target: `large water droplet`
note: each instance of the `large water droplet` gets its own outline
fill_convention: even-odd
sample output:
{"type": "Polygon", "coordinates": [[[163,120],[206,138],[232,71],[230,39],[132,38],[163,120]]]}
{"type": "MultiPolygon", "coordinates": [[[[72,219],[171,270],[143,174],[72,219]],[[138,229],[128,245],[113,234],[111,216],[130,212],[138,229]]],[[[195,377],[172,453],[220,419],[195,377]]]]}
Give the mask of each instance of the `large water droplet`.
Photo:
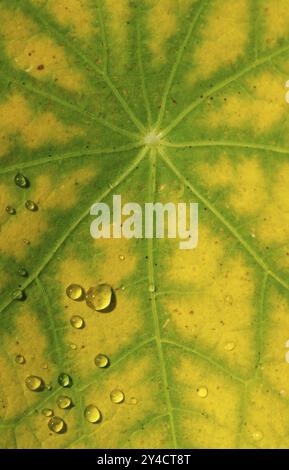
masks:
{"type": "Polygon", "coordinates": [[[84,299],[84,290],[80,285],[76,284],[72,284],[67,287],[66,292],[67,296],[71,299],[75,301],[80,301],[84,299]]]}
{"type": "Polygon", "coordinates": [[[44,382],[41,377],[32,375],[30,376],[29,376],[25,379],[25,383],[27,387],[30,391],[39,391],[43,390],[44,386],[44,382]]]}
{"type": "Polygon", "coordinates": [[[58,383],[63,387],[71,387],[72,385],[72,380],[70,376],[66,373],[61,373],[58,377],[58,383]]]}
{"type": "Polygon", "coordinates": [[[113,403],[118,404],[122,403],[124,401],[125,397],[124,393],[120,390],[116,389],[110,393],[110,398],[113,403]]]}
{"type": "Polygon", "coordinates": [[[63,419],[55,416],[56,417],[53,417],[49,420],[48,425],[49,429],[55,433],[60,434],[58,433],[62,433],[66,431],[66,425],[63,419]]]}
{"type": "Polygon", "coordinates": [[[78,316],[79,315],[75,315],[71,317],[70,322],[73,327],[77,329],[81,329],[84,328],[85,324],[85,323],[82,317],[78,316]]]}
{"type": "Polygon", "coordinates": [[[109,359],[106,355],[102,354],[98,354],[95,358],[95,365],[100,368],[104,368],[108,367],[109,363],[109,359]]]}
{"type": "Polygon", "coordinates": [[[86,298],[86,302],[89,307],[97,311],[101,311],[104,310],[110,306],[112,298],[112,289],[110,285],[106,284],[99,284],[98,286],[90,287],[87,293],[86,298]]]}
{"type": "Polygon", "coordinates": [[[203,386],[197,389],[197,393],[200,398],[206,398],[208,394],[208,390],[207,387],[203,386]]]}
{"type": "Polygon", "coordinates": [[[91,404],[85,408],[84,415],[87,421],[91,423],[96,423],[101,421],[101,413],[100,411],[95,405],[91,404]]]}
{"type": "Polygon", "coordinates": [[[20,354],[17,354],[15,358],[15,362],[18,364],[22,365],[25,364],[26,361],[25,360],[24,356],[20,354]]]}
{"type": "Polygon", "coordinates": [[[42,411],[43,416],[48,417],[54,416],[53,415],[54,413],[52,409],[46,408],[45,407],[42,411]]]}
{"type": "Polygon", "coordinates": [[[25,202],[25,206],[29,211],[36,212],[38,210],[38,206],[37,205],[34,201],[30,200],[28,200],[25,202]]]}
{"type": "Polygon", "coordinates": [[[29,187],[29,181],[23,174],[19,173],[14,177],[14,181],[17,186],[21,188],[25,188],[29,187]]]}
{"type": "Polygon", "coordinates": [[[11,215],[15,215],[16,213],[16,209],[13,207],[9,205],[7,205],[5,209],[8,214],[11,215]]]}
{"type": "Polygon", "coordinates": [[[60,396],[59,398],[58,396],[57,403],[58,407],[62,409],[67,409],[71,407],[72,405],[72,401],[70,397],[66,396],[60,396]]]}

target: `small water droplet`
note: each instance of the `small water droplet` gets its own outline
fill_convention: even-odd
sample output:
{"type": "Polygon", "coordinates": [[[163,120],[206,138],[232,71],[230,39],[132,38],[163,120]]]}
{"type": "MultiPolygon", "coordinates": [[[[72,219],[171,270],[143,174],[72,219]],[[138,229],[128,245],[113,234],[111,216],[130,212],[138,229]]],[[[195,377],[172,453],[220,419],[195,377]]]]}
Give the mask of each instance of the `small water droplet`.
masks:
{"type": "Polygon", "coordinates": [[[27,271],[23,266],[19,266],[17,272],[20,276],[25,277],[29,276],[28,275],[28,272],[27,271]]]}
{"type": "Polygon", "coordinates": [[[85,324],[83,318],[77,315],[73,315],[70,320],[71,326],[77,329],[81,329],[84,328],[85,324]]]}
{"type": "Polygon", "coordinates": [[[71,387],[72,385],[72,380],[70,376],[66,373],[61,373],[58,377],[58,383],[63,387],[71,387]]]}
{"type": "Polygon", "coordinates": [[[95,365],[100,368],[104,368],[108,367],[109,363],[109,359],[106,355],[102,354],[98,354],[95,358],[95,365]]]}
{"type": "Polygon", "coordinates": [[[14,177],[14,181],[17,186],[21,188],[25,188],[29,187],[29,181],[23,174],[19,173],[14,177]]]}
{"type": "Polygon", "coordinates": [[[224,299],[224,302],[228,305],[232,305],[233,303],[233,297],[230,295],[226,295],[224,299]]]}
{"type": "Polygon", "coordinates": [[[155,285],[154,284],[150,284],[148,288],[148,290],[150,293],[154,293],[155,291],[155,285]]]}
{"type": "Polygon", "coordinates": [[[13,207],[9,205],[7,205],[5,209],[8,214],[11,215],[15,215],[16,213],[16,209],[13,207]]]}
{"type": "Polygon", "coordinates": [[[66,396],[60,396],[59,398],[58,396],[57,403],[58,407],[62,409],[67,409],[71,407],[72,405],[72,401],[70,397],[66,396]]]}
{"type": "Polygon", "coordinates": [[[43,380],[39,376],[35,376],[31,375],[32,376],[28,376],[25,380],[25,383],[27,387],[30,391],[39,391],[43,390],[44,386],[44,384],[43,380]]]}
{"type": "Polygon", "coordinates": [[[72,350],[76,350],[77,349],[77,345],[73,343],[72,344],[71,342],[70,347],[72,350]]]}
{"type": "Polygon", "coordinates": [[[206,387],[202,386],[201,388],[200,386],[197,390],[197,393],[200,398],[206,398],[208,394],[208,389],[206,387]]]}
{"type": "Polygon", "coordinates": [[[26,239],[23,239],[23,243],[26,245],[30,245],[30,240],[26,239]]]}
{"type": "Polygon", "coordinates": [[[25,364],[26,361],[25,360],[24,356],[20,354],[17,354],[15,358],[15,362],[18,364],[22,364],[21,365],[25,364]]]}
{"type": "Polygon", "coordinates": [[[46,384],[46,388],[48,391],[52,390],[52,386],[51,383],[47,383],[49,384],[46,384]]]}
{"type": "Polygon", "coordinates": [[[95,405],[91,404],[85,408],[84,415],[87,421],[91,423],[95,423],[100,422],[101,418],[101,413],[100,411],[95,405]]]}
{"type": "Polygon", "coordinates": [[[42,366],[42,369],[48,369],[48,366],[45,362],[42,366]]]}
{"type": "Polygon", "coordinates": [[[71,299],[77,301],[83,300],[84,298],[84,290],[80,285],[76,284],[72,284],[67,287],[66,292],[67,296],[71,299]]]}
{"type": "Polygon", "coordinates": [[[48,425],[49,429],[55,433],[60,434],[58,433],[62,433],[66,431],[66,425],[63,419],[55,416],[49,420],[48,425]]]}
{"type": "Polygon", "coordinates": [[[123,255],[119,255],[119,259],[122,261],[126,260],[125,259],[125,256],[123,255]]]}
{"type": "Polygon", "coordinates": [[[120,390],[116,389],[110,393],[110,398],[113,403],[118,404],[122,403],[124,401],[125,397],[124,393],[120,390]]]}
{"type": "Polygon", "coordinates": [[[225,351],[230,351],[234,350],[235,346],[235,343],[233,342],[229,342],[227,343],[226,343],[224,347],[225,351]]]}
{"type": "Polygon", "coordinates": [[[33,201],[32,200],[28,200],[25,203],[25,207],[30,211],[35,212],[39,209],[38,208],[37,204],[33,201]]]}
{"type": "Polygon", "coordinates": [[[11,295],[12,299],[15,300],[21,301],[25,300],[26,297],[24,291],[22,289],[18,288],[14,290],[11,295]]]}
{"type": "Polygon", "coordinates": [[[87,293],[86,298],[86,302],[89,307],[97,311],[101,311],[107,308],[111,304],[112,296],[112,289],[110,285],[106,284],[99,284],[98,286],[90,287],[87,293]]]}
{"type": "Polygon", "coordinates": [[[54,413],[53,410],[48,408],[44,408],[42,411],[42,413],[45,417],[49,417],[53,416],[54,413]]]}
{"type": "Polygon", "coordinates": [[[252,433],[252,436],[253,440],[257,442],[258,441],[262,440],[263,438],[263,433],[260,431],[254,431],[256,432],[252,433]]]}
{"type": "Polygon", "coordinates": [[[133,396],[130,400],[130,403],[134,405],[136,405],[138,402],[138,400],[134,397],[133,396]]]}

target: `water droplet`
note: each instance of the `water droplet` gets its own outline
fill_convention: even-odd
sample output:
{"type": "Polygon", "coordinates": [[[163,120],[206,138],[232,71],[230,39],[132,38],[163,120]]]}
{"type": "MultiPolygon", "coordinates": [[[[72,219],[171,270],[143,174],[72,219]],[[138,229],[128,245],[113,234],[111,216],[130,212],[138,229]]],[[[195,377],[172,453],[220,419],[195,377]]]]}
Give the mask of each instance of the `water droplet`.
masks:
{"type": "Polygon", "coordinates": [[[206,398],[208,394],[208,389],[206,387],[202,386],[203,387],[199,387],[197,390],[198,396],[201,398],[206,398]]]}
{"type": "Polygon", "coordinates": [[[89,405],[85,408],[84,415],[87,421],[91,423],[95,423],[100,422],[101,418],[101,414],[100,410],[94,405],[93,404],[89,405]]]}
{"type": "Polygon", "coordinates": [[[16,354],[15,361],[18,365],[19,364],[23,365],[26,362],[24,356],[20,354],[18,354],[17,356],[16,354]]]}
{"type": "Polygon", "coordinates": [[[229,343],[226,343],[224,347],[225,351],[230,351],[234,350],[235,347],[235,343],[231,342],[227,342],[229,343]]]}
{"type": "Polygon", "coordinates": [[[117,390],[113,390],[110,394],[110,398],[113,403],[118,404],[122,403],[124,401],[125,397],[124,393],[120,390],[116,389],[117,390]]]}
{"type": "Polygon", "coordinates": [[[19,173],[14,177],[14,181],[17,186],[21,188],[25,188],[29,187],[29,181],[23,174],[19,173]]]}
{"type": "Polygon", "coordinates": [[[43,390],[44,386],[44,383],[41,377],[35,376],[31,375],[33,376],[29,376],[25,379],[25,383],[27,387],[30,391],[38,391],[43,390]]]}
{"type": "Polygon", "coordinates": [[[255,431],[252,435],[253,440],[257,442],[258,441],[262,440],[263,438],[263,433],[260,431],[255,431]]]}
{"type": "Polygon", "coordinates": [[[70,408],[72,405],[72,401],[70,397],[66,396],[59,396],[57,400],[57,404],[59,408],[64,409],[70,408]]]}
{"type": "Polygon", "coordinates": [[[148,290],[150,293],[154,293],[155,291],[155,285],[154,284],[150,284],[148,288],[148,290]]]}
{"type": "Polygon", "coordinates": [[[9,205],[7,205],[5,209],[8,214],[11,215],[15,215],[16,213],[16,209],[13,207],[9,205]]]}
{"type": "Polygon", "coordinates": [[[27,200],[25,203],[25,207],[30,211],[34,212],[38,210],[38,206],[37,205],[34,201],[30,200],[27,200]]]}
{"type": "Polygon", "coordinates": [[[48,366],[45,362],[42,366],[43,369],[48,369],[48,366]]]}
{"type": "Polygon", "coordinates": [[[137,398],[133,397],[130,399],[130,403],[134,405],[136,405],[138,402],[137,398]]]}
{"type": "Polygon", "coordinates": [[[22,289],[18,288],[14,290],[11,295],[12,299],[15,300],[21,301],[25,300],[26,297],[24,291],[22,289]]]}
{"type": "Polygon", "coordinates": [[[28,272],[27,271],[23,266],[19,266],[17,272],[20,276],[25,277],[29,276],[28,275],[28,272]]]}
{"type": "Polygon", "coordinates": [[[106,284],[99,284],[98,286],[90,287],[87,293],[86,298],[86,302],[89,307],[97,311],[101,311],[107,308],[111,304],[112,296],[112,289],[110,285],[106,284]]]}
{"type": "Polygon", "coordinates": [[[49,384],[46,384],[46,388],[48,391],[52,390],[52,386],[51,383],[47,383],[49,384]]]}
{"type": "Polygon", "coordinates": [[[125,259],[125,256],[123,255],[119,255],[119,259],[122,261],[126,260],[125,259]]]}
{"type": "Polygon", "coordinates": [[[72,350],[76,350],[77,349],[77,345],[73,343],[72,344],[71,342],[70,347],[72,350]]]}
{"type": "Polygon", "coordinates": [[[72,385],[72,380],[70,376],[66,373],[61,373],[58,377],[58,383],[63,387],[71,387],[72,385]]]}
{"type": "Polygon", "coordinates": [[[23,243],[27,245],[30,245],[30,240],[26,239],[23,239],[23,243]]]}
{"type": "Polygon", "coordinates": [[[109,364],[109,359],[106,355],[102,354],[98,354],[95,358],[95,365],[100,368],[106,368],[109,364]]]}
{"type": "Polygon", "coordinates": [[[82,329],[85,325],[83,318],[77,315],[71,317],[70,322],[73,327],[77,329],[82,329]]]}
{"type": "Polygon", "coordinates": [[[53,410],[48,408],[44,408],[42,411],[42,413],[45,417],[49,417],[53,416],[54,413],[53,410]]]}
{"type": "Polygon", "coordinates": [[[60,418],[55,416],[56,417],[53,417],[49,420],[48,425],[49,429],[55,433],[62,433],[66,431],[66,425],[63,419],[60,418]]]}
{"type": "Polygon", "coordinates": [[[224,302],[228,305],[232,305],[233,303],[233,297],[230,295],[226,295],[224,299],[224,302]]]}
{"type": "Polygon", "coordinates": [[[71,299],[77,301],[83,300],[84,296],[84,291],[82,287],[80,285],[76,284],[72,284],[67,287],[66,292],[67,296],[71,299]]]}

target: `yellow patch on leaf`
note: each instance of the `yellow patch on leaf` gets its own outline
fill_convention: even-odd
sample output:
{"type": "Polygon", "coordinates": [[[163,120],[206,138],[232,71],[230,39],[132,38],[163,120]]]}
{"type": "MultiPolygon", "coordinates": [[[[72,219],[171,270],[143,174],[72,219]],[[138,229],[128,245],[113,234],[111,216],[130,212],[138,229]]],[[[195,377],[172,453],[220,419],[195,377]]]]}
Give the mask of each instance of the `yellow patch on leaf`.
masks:
{"type": "Polygon", "coordinates": [[[278,40],[288,36],[289,24],[289,15],[288,0],[278,0],[278,8],[275,0],[267,0],[263,4],[263,9],[265,24],[265,31],[264,36],[265,46],[273,47],[278,44],[278,40]]]}
{"type": "Polygon", "coordinates": [[[63,87],[73,91],[78,91],[82,89],[85,83],[85,78],[82,73],[74,68],[67,57],[64,47],[59,45],[52,39],[44,34],[38,26],[30,19],[18,10],[5,10],[1,8],[1,16],[2,26],[0,35],[4,39],[6,52],[16,67],[26,72],[38,80],[48,79],[52,80],[63,87]]]}
{"type": "Polygon", "coordinates": [[[78,37],[84,40],[89,40],[91,36],[98,32],[97,28],[94,25],[96,19],[93,11],[91,7],[92,3],[88,0],[62,0],[61,2],[58,0],[51,0],[48,4],[48,8],[55,16],[58,22],[62,25],[71,27],[70,35],[74,37],[78,37]]]}
{"type": "Polygon", "coordinates": [[[150,38],[148,42],[149,47],[153,56],[154,65],[160,65],[165,62],[167,57],[166,46],[168,40],[176,33],[183,14],[184,16],[193,2],[187,0],[185,1],[163,0],[146,0],[150,7],[147,22],[150,38]]]}
{"type": "Polygon", "coordinates": [[[274,125],[280,122],[288,112],[287,106],[284,97],[284,81],[270,72],[263,72],[247,80],[246,83],[250,90],[250,96],[242,96],[235,94],[226,94],[226,102],[218,106],[218,108],[208,112],[206,118],[207,125],[217,128],[225,125],[230,128],[238,128],[247,127],[250,122],[250,130],[257,134],[261,134],[270,131],[274,125]]]}
{"type": "MultiPolygon", "coordinates": [[[[191,277],[191,285],[186,288],[192,292],[183,295],[177,300],[173,297],[168,296],[164,302],[164,307],[170,321],[167,327],[168,331],[175,332],[194,348],[208,351],[215,356],[216,360],[220,358],[234,369],[237,365],[244,375],[253,369],[256,355],[254,348],[254,332],[252,328],[255,318],[255,312],[254,297],[256,293],[255,275],[252,269],[240,255],[218,261],[210,251],[211,263],[216,266],[216,270],[209,269],[205,261],[201,266],[208,285],[201,284],[200,275],[196,278],[191,277]],[[241,330],[244,334],[240,335],[241,330]]],[[[187,260],[187,265],[195,266],[198,248],[196,248],[196,255],[192,254],[187,260]]],[[[175,271],[176,282],[181,282],[182,274],[179,269],[175,271]]]]}
{"type": "MultiPolygon", "coordinates": [[[[41,324],[34,311],[25,309],[25,311],[16,311],[14,328],[16,332],[21,332],[21,334],[8,332],[1,336],[5,349],[9,353],[0,355],[1,370],[0,385],[0,396],[6,397],[6,401],[7,405],[2,419],[7,419],[12,418],[20,414],[30,405],[36,403],[39,398],[39,392],[33,392],[28,389],[25,384],[25,380],[28,376],[33,375],[41,377],[46,385],[50,382],[55,372],[55,364],[50,361],[48,353],[48,340],[44,328],[41,324]],[[15,360],[17,355],[22,355],[25,359],[25,364],[17,364],[15,360]]],[[[43,312],[44,316],[47,313],[43,312]]]]}
{"type": "Polygon", "coordinates": [[[7,152],[11,146],[9,140],[9,136],[16,133],[20,134],[27,148],[34,149],[46,144],[51,141],[60,144],[66,143],[75,137],[83,134],[83,132],[78,126],[66,125],[59,121],[53,113],[49,112],[40,113],[33,110],[29,105],[26,99],[21,94],[13,94],[4,102],[0,104],[0,125],[1,129],[0,134],[6,137],[6,146],[4,142],[3,154],[7,152]]]}
{"type": "Polygon", "coordinates": [[[185,443],[185,448],[200,448],[207,447],[208,443],[208,437],[210,437],[210,446],[218,448],[229,447],[233,447],[235,443],[236,430],[240,421],[239,412],[239,397],[241,385],[233,380],[222,371],[213,368],[209,361],[202,359],[183,353],[179,350],[170,351],[170,357],[174,359],[174,363],[178,365],[173,367],[173,376],[175,384],[175,400],[180,416],[179,424],[185,443]]]}
{"type": "Polygon", "coordinates": [[[216,0],[211,4],[210,15],[202,31],[202,40],[194,55],[194,61],[196,66],[193,71],[188,73],[188,79],[190,83],[194,83],[197,78],[201,78],[205,79],[209,77],[221,67],[234,64],[244,53],[248,41],[249,27],[249,2],[246,0],[224,2],[224,0],[216,0]]]}

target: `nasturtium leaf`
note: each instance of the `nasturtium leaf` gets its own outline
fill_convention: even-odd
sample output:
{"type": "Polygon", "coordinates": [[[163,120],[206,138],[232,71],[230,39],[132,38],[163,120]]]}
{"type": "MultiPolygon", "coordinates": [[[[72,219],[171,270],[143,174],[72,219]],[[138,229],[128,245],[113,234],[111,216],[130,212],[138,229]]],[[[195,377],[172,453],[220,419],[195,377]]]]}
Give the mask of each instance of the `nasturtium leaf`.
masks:
{"type": "Polygon", "coordinates": [[[1,199],[0,448],[289,448],[289,365],[286,358],[289,330],[289,106],[285,99],[289,74],[289,6],[286,0],[0,0],[0,195],[1,199]],[[97,201],[111,205],[114,194],[121,195],[123,202],[199,202],[199,241],[196,249],[181,250],[177,239],[92,239],[90,207],[97,201]],[[65,292],[71,284],[85,290],[102,284],[112,287],[113,307],[102,311],[93,310],[75,291],[75,300],[65,292]],[[68,397],[73,405],[66,408],[56,406],[61,397],[68,397]],[[39,387],[28,387],[33,377],[41,381],[39,387]],[[81,319],[81,327],[73,327],[74,318],[81,319]]]}

